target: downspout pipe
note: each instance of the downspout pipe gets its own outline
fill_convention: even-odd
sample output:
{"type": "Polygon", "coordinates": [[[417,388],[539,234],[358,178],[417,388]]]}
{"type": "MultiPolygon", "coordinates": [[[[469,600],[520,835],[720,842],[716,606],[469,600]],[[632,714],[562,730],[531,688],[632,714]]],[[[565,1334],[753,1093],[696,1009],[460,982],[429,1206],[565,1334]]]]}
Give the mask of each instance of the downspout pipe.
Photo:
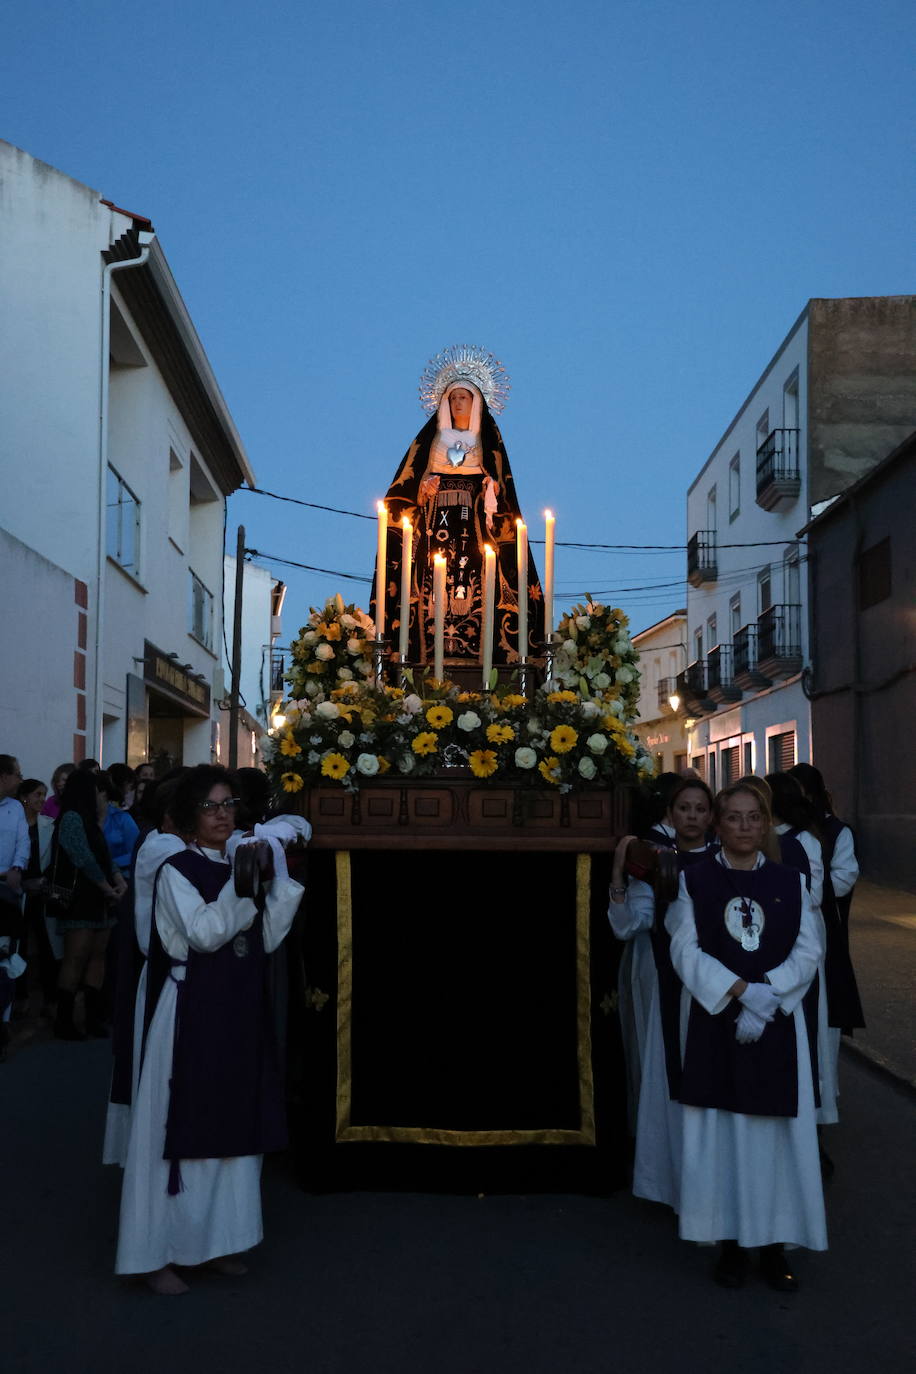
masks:
{"type": "Polygon", "coordinates": [[[93,647],[93,713],[91,727],[87,732],[87,740],[96,739],[96,756],[103,765],[103,677],[102,654],[107,546],[106,527],[107,478],[109,439],[109,373],[111,278],[115,271],[143,266],[148,260],[155,235],[152,231],[141,231],[138,236],[141,252],[136,258],[107,263],[102,272],[100,311],[99,403],[99,452],[98,475],[97,569],[93,647]]]}

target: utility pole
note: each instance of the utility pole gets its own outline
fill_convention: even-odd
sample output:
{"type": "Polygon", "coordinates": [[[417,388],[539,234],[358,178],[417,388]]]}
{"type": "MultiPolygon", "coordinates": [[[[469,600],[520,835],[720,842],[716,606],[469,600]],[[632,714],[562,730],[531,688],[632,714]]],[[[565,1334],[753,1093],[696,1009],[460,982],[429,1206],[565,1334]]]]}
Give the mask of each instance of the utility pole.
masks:
{"type": "Polygon", "coordinates": [[[245,531],[244,526],[238,526],[237,538],[231,674],[229,729],[229,747],[228,754],[229,768],[234,770],[238,765],[238,730],[240,703],[243,587],[244,573],[245,531]]]}

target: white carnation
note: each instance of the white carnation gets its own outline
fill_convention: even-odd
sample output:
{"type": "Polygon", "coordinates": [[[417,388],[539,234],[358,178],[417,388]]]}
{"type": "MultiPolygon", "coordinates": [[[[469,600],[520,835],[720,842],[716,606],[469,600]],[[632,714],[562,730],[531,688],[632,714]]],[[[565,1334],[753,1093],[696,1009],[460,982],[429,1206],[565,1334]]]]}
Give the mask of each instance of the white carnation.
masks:
{"type": "Polygon", "coordinates": [[[599,713],[599,706],[593,701],[584,701],[579,709],[584,719],[589,720],[594,719],[599,713]]]}
{"type": "Polygon", "coordinates": [[[603,690],[611,685],[611,680],[608,674],[602,672],[597,674],[593,680],[593,684],[597,690],[603,690]]]}
{"type": "Polygon", "coordinates": [[[624,631],[617,635],[613,643],[613,652],[619,656],[628,652],[632,647],[629,635],[624,631]]]}
{"type": "Polygon", "coordinates": [[[318,763],[320,759],[320,754],[314,749],[308,752],[307,759],[309,764],[314,765],[318,763]]]}
{"type": "Polygon", "coordinates": [[[587,756],[583,756],[580,760],[578,766],[578,773],[586,780],[592,780],[596,776],[597,768],[595,762],[587,756]]]}
{"type": "Polygon", "coordinates": [[[403,710],[408,716],[412,716],[418,713],[422,708],[423,703],[421,699],[417,694],[411,693],[404,698],[402,704],[403,710]]]}
{"type": "Polygon", "coordinates": [[[398,759],[398,771],[404,774],[408,774],[412,772],[416,764],[416,760],[413,753],[406,753],[398,759]]]}
{"type": "Polygon", "coordinates": [[[470,732],[477,728],[481,725],[481,717],[472,711],[467,711],[457,717],[457,724],[458,728],[465,732],[470,732]]]}
{"type": "Polygon", "coordinates": [[[336,719],[339,715],[339,709],[335,702],[323,701],[316,706],[316,714],[324,720],[336,719]]]}
{"type": "Polygon", "coordinates": [[[348,630],[355,628],[358,623],[355,618],[348,614],[346,613],[340,615],[339,620],[340,625],[348,630]]]}
{"type": "Polygon", "coordinates": [[[576,617],[576,625],[579,630],[588,630],[591,626],[591,620],[589,616],[585,615],[576,617]]]}
{"type": "Polygon", "coordinates": [[[354,675],[351,669],[342,666],[338,671],[337,676],[342,681],[349,681],[353,679],[354,675]]]}
{"type": "Polygon", "coordinates": [[[320,660],[326,662],[334,658],[334,651],[330,644],[326,643],[320,643],[315,650],[316,657],[320,660]]]}
{"type": "Polygon", "coordinates": [[[316,631],[310,630],[304,633],[301,638],[303,644],[309,646],[315,643],[318,637],[316,631]]]}
{"type": "Polygon", "coordinates": [[[618,698],[615,698],[606,704],[606,708],[609,713],[619,717],[623,716],[623,706],[621,702],[618,698]]]}
{"type": "Polygon", "coordinates": [[[587,742],[587,746],[592,753],[601,755],[606,751],[609,742],[606,736],[600,733],[595,733],[588,738],[587,742]]]}
{"type": "Polygon", "coordinates": [[[524,769],[530,769],[534,767],[537,761],[537,756],[534,750],[527,746],[522,746],[515,751],[515,762],[517,767],[524,769]]]}
{"type": "Polygon", "coordinates": [[[534,735],[538,735],[541,730],[541,723],[535,718],[531,718],[527,723],[527,729],[529,734],[534,735]]]}
{"type": "Polygon", "coordinates": [[[355,737],[348,729],[340,732],[338,738],[338,742],[341,747],[348,750],[355,742],[355,737]]]}
{"type": "Polygon", "coordinates": [[[357,757],[356,766],[358,772],[365,776],[375,776],[379,770],[379,761],[377,755],[370,753],[362,753],[357,757]]]}

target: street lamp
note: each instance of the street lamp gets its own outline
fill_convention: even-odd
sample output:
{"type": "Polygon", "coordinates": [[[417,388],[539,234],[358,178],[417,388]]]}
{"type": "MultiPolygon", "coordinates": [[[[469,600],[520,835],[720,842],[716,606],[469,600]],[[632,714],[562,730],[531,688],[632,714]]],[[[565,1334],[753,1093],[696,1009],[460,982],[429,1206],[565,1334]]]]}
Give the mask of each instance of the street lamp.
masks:
{"type": "Polygon", "coordinates": [[[668,697],[668,703],[671,709],[676,714],[680,705],[680,697],[677,692],[672,692],[668,697]]]}

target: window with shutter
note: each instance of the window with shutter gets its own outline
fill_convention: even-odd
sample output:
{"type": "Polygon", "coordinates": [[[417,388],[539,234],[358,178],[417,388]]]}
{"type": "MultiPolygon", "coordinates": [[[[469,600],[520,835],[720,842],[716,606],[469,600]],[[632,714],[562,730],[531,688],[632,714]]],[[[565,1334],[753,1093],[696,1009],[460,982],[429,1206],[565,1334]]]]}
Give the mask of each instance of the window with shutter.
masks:
{"type": "Polygon", "coordinates": [[[786,731],[770,737],[768,742],[769,750],[769,772],[788,771],[796,762],[795,731],[786,731]]]}
{"type": "Polygon", "coordinates": [[[740,745],[735,745],[721,751],[722,777],[722,784],[725,788],[737,781],[740,775],[740,745]]]}

